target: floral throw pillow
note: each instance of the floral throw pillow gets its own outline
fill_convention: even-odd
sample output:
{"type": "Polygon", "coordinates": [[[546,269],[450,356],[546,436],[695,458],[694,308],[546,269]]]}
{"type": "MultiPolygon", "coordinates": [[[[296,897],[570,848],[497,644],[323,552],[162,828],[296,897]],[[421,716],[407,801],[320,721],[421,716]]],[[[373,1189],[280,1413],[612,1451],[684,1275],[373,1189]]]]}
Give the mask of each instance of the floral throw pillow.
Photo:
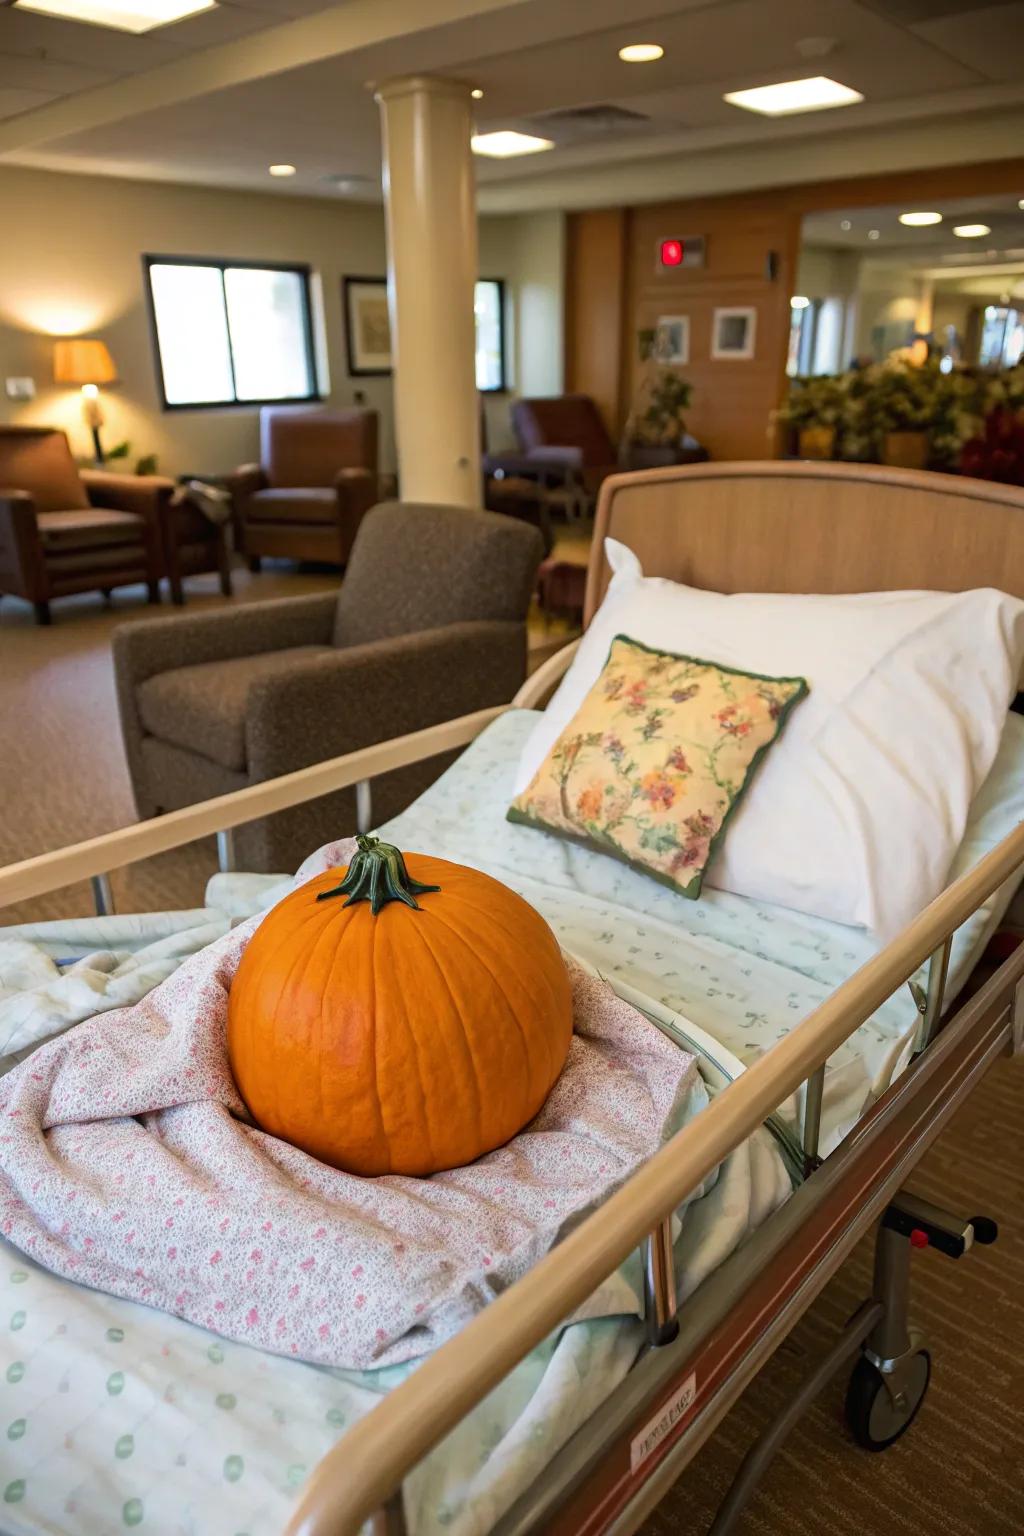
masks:
{"type": "Polygon", "coordinates": [[[578,840],[631,864],[694,899],[699,896],[704,871],[757,765],[783,727],[789,711],[809,690],[803,678],[768,678],[736,671],[707,661],[653,650],[624,636],[616,636],[599,679],[528,785],[510,807],[507,819],[578,840]]]}

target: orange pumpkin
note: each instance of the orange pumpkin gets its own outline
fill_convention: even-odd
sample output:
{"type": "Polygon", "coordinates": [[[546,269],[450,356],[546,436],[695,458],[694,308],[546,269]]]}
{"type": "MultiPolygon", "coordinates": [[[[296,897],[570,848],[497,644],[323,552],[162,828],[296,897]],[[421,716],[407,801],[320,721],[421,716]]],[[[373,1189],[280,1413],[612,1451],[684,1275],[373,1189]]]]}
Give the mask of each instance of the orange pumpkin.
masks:
{"type": "Polygon", "coordinates": [[[572,1032],[571,986],[557,942],[544,920],[520,897],[486,874],[437,858],[402,853],[374,838],[362,838],[349,869],[333,869],[301,886],[267,914],[244,952],[229,995],[228,1050],[237,1085],[257,1125],[328,1163],[359,1175],[424,1175],[469,1163],[508,1141],[538,1113],[565,1063],[572,1032]]]}

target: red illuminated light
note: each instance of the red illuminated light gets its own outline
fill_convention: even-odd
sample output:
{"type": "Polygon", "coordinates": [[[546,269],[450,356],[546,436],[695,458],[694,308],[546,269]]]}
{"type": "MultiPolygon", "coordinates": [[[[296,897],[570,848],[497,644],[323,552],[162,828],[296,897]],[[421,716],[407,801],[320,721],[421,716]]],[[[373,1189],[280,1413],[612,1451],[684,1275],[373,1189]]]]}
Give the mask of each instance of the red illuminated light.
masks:
{"type": "Polygon", "coordinates": [[[662,267],[677,267],[682,265],[684,254],[684,242],[679,239],[664,239],[660,245],[660,259],[662,267]]]}

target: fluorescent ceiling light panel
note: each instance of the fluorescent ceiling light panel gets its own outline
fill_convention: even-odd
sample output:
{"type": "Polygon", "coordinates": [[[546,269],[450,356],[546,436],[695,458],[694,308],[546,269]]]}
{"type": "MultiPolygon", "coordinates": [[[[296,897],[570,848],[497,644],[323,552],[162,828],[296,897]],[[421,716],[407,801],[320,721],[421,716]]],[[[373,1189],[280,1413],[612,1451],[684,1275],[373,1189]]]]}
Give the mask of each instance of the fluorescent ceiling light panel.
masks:
{"type": "Polygon", "coordinates": [[[991,233],[990,227],[982,223],[956,225],[953,230],[954,235],[963,238],[979,238],[991,233]]]}
{"type": "Polygon", "coordinates": [[[296,174],[296,166],[286,163],[277,163],[269,166],[268,171],[271,176],[277,178],[287,178],[296,174]]]}
{"type": "Polygon", "coordinates": [[[115,29],[139,34],[215,7],[217,0],[15,0],[16,8],[62,19],[115,29]]]}
{"type": "Polygon", "coordinates": [[[936,211],[912,211],[899,214],[899,222],[905,226],[914,227],[922,227],[934,225],[942,222],[942,214],[936,211]]]}
{"type": "Polygon", "coordinates": [[[497,158],[507,158],[545,151],[554,147],[553,140],[522,133],[512,130],[501,130],[472,136],[471,147],[475,154],[497,158]]]}
{"type": "Polygon", "coordinates": [[[748,110],[771,116],[781,116],[848,105],[863,101],[863,95],[827,77],[817,76],[803,79],[726,93],[723,100],[748,110]]]}

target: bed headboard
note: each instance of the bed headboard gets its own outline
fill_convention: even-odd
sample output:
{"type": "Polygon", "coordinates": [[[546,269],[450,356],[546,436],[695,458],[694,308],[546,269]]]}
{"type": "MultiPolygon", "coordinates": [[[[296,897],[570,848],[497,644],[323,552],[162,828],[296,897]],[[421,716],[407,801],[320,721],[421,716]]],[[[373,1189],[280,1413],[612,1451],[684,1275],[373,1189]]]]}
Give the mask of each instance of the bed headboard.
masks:
{"type": "Polygon", "coordinates": [[[603,551],[604,536],[612,536],[634,549],[647,575],[663,576],[708,590],[823,593],[910,589],[955,590],[992,586],[1024,598],[1024,489],[950,475],[856,464],[771,461],[692,465],[612,476],[601,488],[588,574],[584,620],[588,625],[605,592],[610,575],[603,551]]]}

